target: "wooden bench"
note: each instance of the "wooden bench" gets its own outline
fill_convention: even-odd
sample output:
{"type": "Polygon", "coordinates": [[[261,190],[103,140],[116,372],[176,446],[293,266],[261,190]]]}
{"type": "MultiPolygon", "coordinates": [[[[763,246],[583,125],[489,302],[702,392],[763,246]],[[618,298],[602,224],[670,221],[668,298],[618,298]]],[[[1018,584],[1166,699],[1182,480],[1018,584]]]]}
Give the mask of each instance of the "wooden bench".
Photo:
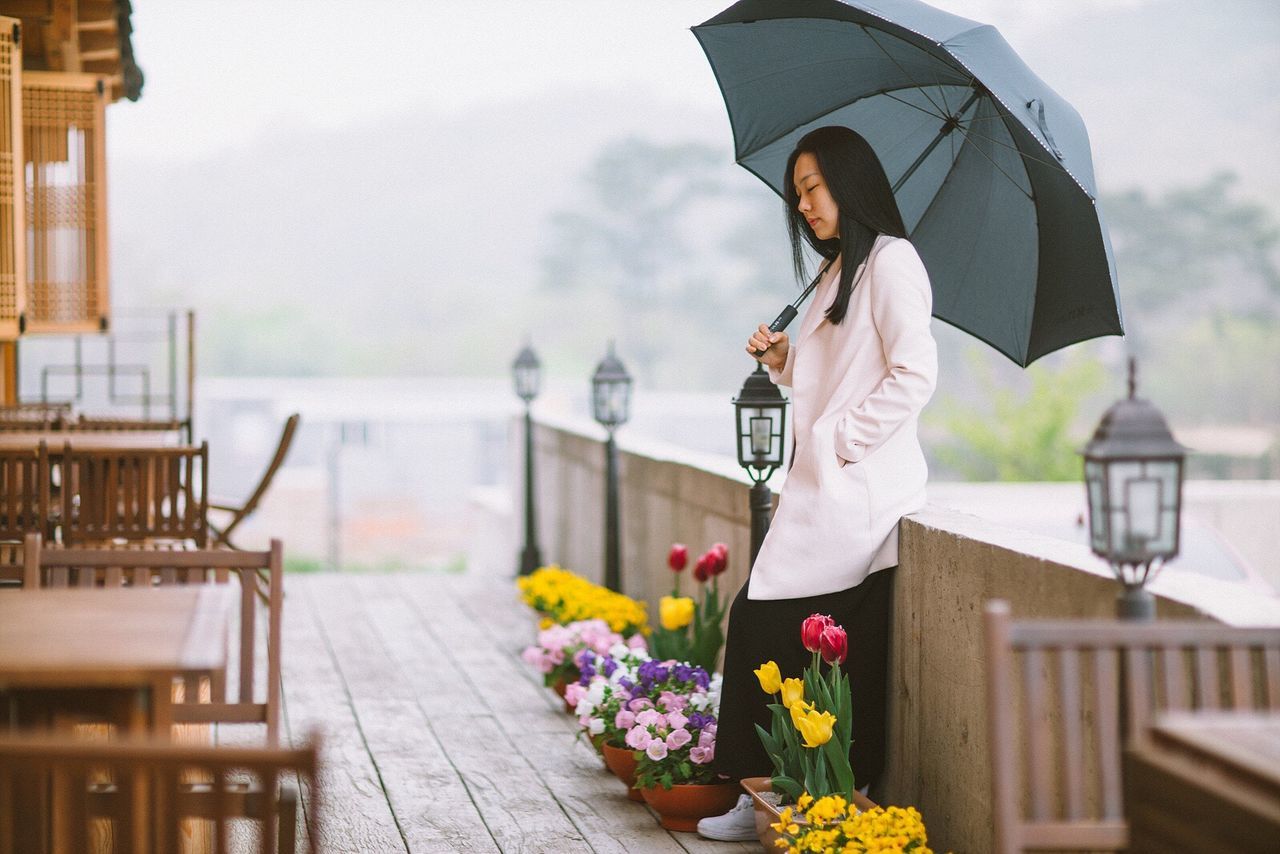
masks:
{"type": "Polygon", "coordinates": [[[986,606],[985,625],[996,844],[998,854],[1044,850],[1122,851],[1129,843],[1122,802],[1121,764],[1124,746],[1141,742],[1156,713],[1174,710],[1280,710],[1280,629],[1233,628],[1210,622],[1170,621],[1143,623],[1097,620],[1011,620],[1008,603],[996,599],[986,606]]]}
{"type": "Polygon", "coordinates": [[[21,576],[21,546],[28,533],[51,534],[51,505],[49,459],[46,446],[41,442],[37,448],[21,450],[13,449],[0,449],[0,581],[17,581],[21,576]]]}
{"type": "Polygon", "coordinates": [[[183,702],[173,707],[175,723],[266,723],[268,745],[278,744],[280,709],[281,642],[283,598],[283,548],[280,540],[272,540],[268,551],[197,550],[165,551],[124,549],[46,548],[37,534],[27,536],[24,547],[23,586],[26,590],[47,587],[144,587],[173,584],[228,583],[233,574],[240,583],[238,691],[234,702],[227,701],[225,684],[211,685],[212,703],[194,702],[198,694],[195,683],[187,683],[183,702]],[[256,652],[259,598],[266,602],[265,640],[267,673],[264,700],[255,699],[256,652]]]}

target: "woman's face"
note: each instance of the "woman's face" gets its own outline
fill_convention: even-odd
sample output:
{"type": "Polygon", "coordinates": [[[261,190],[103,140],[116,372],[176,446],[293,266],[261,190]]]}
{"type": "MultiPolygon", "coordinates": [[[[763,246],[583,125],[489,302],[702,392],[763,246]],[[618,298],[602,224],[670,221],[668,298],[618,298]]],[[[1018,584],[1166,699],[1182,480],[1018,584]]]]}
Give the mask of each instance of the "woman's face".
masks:
{"type": "Polygon", "coordinates": [[[819,240],[828,240],[839,236],[838,208],[819,169],[816,155],[805,151],[798,156],[794,168],[793,181],[799,200],[796,208],[806,219],[819,240]]]}

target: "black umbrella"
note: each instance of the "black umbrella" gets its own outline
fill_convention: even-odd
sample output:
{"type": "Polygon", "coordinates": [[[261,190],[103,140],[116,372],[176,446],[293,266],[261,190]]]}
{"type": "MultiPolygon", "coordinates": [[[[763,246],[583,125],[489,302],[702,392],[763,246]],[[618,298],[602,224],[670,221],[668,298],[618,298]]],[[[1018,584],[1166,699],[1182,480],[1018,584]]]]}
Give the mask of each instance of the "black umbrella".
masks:
{"type": "Polygon", "coordinates": [[[935,315],[987,342],[1022,366],[1057,349],[1092,337],[1123,334],[1114,262],[1096,191],[1087,133],[1076,111],[1033,74],[993,27],[958,17],[913,0],[742,0],[693,30],[710,61],[727,106],[735,140],[735,160],[781,195],[786,159],[800,137],[816,127],[835,124],[853,128],[872,144],[886,169],[911,238],[931,274],[935,315]]]}

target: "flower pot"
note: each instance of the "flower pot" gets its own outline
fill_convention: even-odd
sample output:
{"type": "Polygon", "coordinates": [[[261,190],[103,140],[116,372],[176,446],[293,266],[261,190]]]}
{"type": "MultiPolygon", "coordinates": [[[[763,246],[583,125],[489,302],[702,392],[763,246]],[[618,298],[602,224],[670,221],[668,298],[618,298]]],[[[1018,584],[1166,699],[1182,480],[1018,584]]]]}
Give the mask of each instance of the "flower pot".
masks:
{"type": "Polygon", "coordinates": [[[694,832],[699,820],[706,817],[723,814],[733,807],[740,793],[738,785],[731,782],[722,783],[674,785],[669,791],[657,786],[640,790],[646,802],[659,814],[661,826],[668,830],[694,832]]]}
{"type": "MultiPolygon", "coordinates": [[[[776,806],[763,797],[764,793],[772,792],[771,777],[752,777],[742,779],[739,784],[752,798],[755,815],[755,823],[758,837],[762,845],[769,851],[777,850],[776,841],[779,837],[778,833],[772,829],[771,825],[778,822],[783,807],[776,806]]],[[[852,800],[861,812],[877,805],[855,790],[852,800]]],[[[799,824],[805,824],[803,816],[792,820],[799,824]]]]}
{"type": "Polygon", "coordinates": [[[565,679],[561,678],[551,685],[552,690],[564,701],[564,707],[567,713],[574,714],[575,706],[570,704],[567,700],[564,700],[566,693],[567,683],[565,679]]]}
{"type": "Polygon", "coordinates": [[[629,748],[618,748],[608,744],[602,744],[603,757],[606,765],[627,787],[627,795],[629,799],[639,802],[643,802],[644,798],[640,791],[634,787],[637,761],[635,757],[635,752],[629,748]]]}

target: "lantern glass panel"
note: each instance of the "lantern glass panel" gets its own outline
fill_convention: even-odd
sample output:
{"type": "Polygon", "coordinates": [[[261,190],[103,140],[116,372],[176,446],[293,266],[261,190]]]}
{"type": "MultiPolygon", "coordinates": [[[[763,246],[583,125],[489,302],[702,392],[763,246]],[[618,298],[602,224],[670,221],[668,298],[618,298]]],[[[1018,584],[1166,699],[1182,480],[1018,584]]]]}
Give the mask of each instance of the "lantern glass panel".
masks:
{"type": "Polygon", "coordinates": [[[539,390],[540,370],[535,366],[521,366],[514,369],[516,392],[518,396],[525,400],[531,400],[536,397],[539,390]]]}
{"type": "Polygon", "coordinates": [[[1156,554],[1167,558],[1176,555],[1179,543],[1178,516],[1180,501],[1179,493],[1181,464],[1175,460],[1160,460],[1147,463],[1146,470],[1148,477],[1160,484],[1160,502],[1157,510],[1158,518],[1157,531],[1148,547],[1156,554]]]}
{"type": "Polygon", "coordinates": [[[1101,463],[1089,460],[1085,464],[1085,468],[1090,526],[1091,547],[1095,552],[1105,553],[1107,549],[1107,524],[1108,518],[1105,497],[1105,467],[1101,463]]]}
{"type": "Polygon", "coordinates": [[[772,447],[773,419],[766,415],[756,415],[750,419],[750,444],[752,456],[758,458],[767,457],[770,453],[772,447]]]}
{"type": "Polygon", "coordinates": [[[1127,550],[1143,553],[1149,552],[1151,543],[1159,537],[1161,497],[1161,481],[1148,477],[1136,477],[1127,481],[1125,485],[1129,521],[1128,540],[1129,546],[1127,550]]]}

